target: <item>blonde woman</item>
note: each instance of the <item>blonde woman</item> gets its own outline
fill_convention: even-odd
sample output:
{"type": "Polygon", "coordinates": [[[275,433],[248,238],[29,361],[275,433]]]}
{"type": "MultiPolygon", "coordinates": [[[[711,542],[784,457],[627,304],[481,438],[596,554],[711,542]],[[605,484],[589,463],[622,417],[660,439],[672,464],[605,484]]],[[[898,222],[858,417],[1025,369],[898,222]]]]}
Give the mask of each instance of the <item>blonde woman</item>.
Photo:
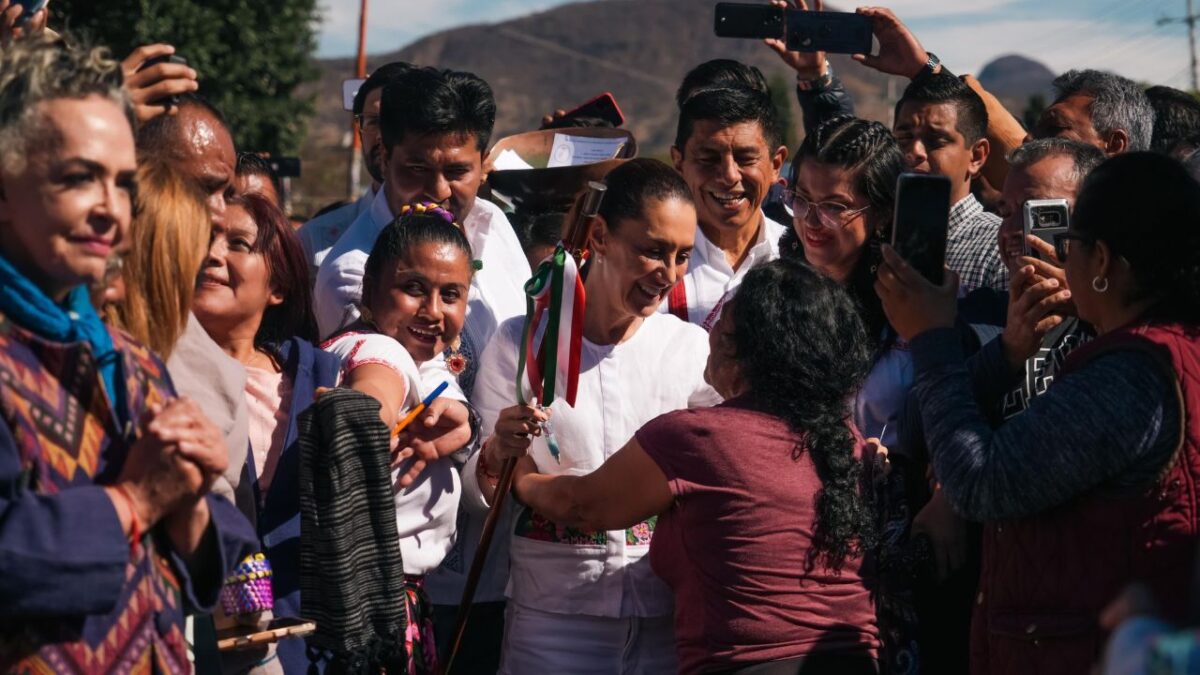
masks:
{"type": "Polygon", "coordinates": [[[124,287],[121,301],[107,306],[107,320],[147,345],[167,363],[167,368],[179,392],[194,400],[223,433],[229,450],[228,469],[212,490],[238,505],[244,513],[252,513],[254,499],[248,487],[237,491],[249,446],[249,420],[244,398],[246,375],[244,367],[222,351],[190,312],[198,276],[208,252],[211,236],[211,219],[204,194],[187,177],[166,164],[152,160],[142,162],[138,170],[137,212],[131,226],[120,279],[124,287]]]}
{"type": "Polygon", "coordinates": [[[210,235],[210,219],[204,202],[205,198],[192,184],[165,164],[150,161],[141,165],[138,172],[138,209],[130,231],[129,251],[125,257],[121,273],[124,289],[124,302],[110,304],[106,309],[109,320],[149,347],[164,359],[168,359],[187,326],[197,276],[208,251],[210,235]]]}

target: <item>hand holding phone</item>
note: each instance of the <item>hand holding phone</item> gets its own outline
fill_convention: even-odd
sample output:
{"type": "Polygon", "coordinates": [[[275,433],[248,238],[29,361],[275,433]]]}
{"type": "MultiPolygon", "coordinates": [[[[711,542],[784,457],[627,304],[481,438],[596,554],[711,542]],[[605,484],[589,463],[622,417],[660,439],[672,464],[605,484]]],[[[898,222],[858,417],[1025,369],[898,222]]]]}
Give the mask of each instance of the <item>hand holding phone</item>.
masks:
{"type": "Polygon", "coordinates": [[[28,34],[42,31],[45,27],[48,12],[45,11],[47,0],[0,0],[0,44],[5,44],[19,34],[28,34]]]}
{"type": "Polygon", "coordinates": [[[1049,199],[1045,200],[1027,200],[1023,206],[1024,232],[1025,237],[1023,241],[1025,256],[1046,259],[1032,249],[1028,240],[1028,236],[1033,236],[1053,247],[1056,236],[1067,231],[1070,223],[1069,204],[1066,199],[1049,199]]]}
{"type": "Polygon", "coordinates": [[[559,110],[543,117],[541,129],[563,128],[572,126],[572,120],[583,118],[599,119],[609,123],[615,128],[624,124],[625,117],[612,93],[604,92],[594,98],[568,111],[559,110]]]}
{"type": "Polygon", "coordinates": [[[872,45],[871,21],[865,17],[857,14],[840,12],[810,11],[771,5],[717,2],[714,17],[714,29],[717,37],[782,39],[789,51],[842,53],[846,54],[869,53],[872,45]]]}
{"type": "MultiPolygon", "coordinates": [[[[804,80],[814,80],[826,74],[827,58],[826,53],[822,51],[811,52],[791,51],[784,40],[775,38],[764,38],[765,44],[776,53],[785,64],[797,73],[797,77],[804,80]]],[[[770,5],[783,9],[788,9],[789,5],[787,0],[771,0],[770,5]]],[[[810,10],[809,4],[804,0],[797,0],[796,5],[801,12],[810,10]]],[[[823,0],[813,0],[811,9],[818,12],[823,11],[823,0]]]]}
{"type": "Polygon", "coordinates": [[[199,87],[195,70],[189,67],[185,59],[176,55],[173,45],[155,44],[138,47],[122,63],[125,79],[125,87],[132,98],[138,119],[143,122],[163,113],[170,114],[177,103],[180,95],[196,91],[199,87]]]}
{"type": "Polygon", "coordinates": [[[869,7],[858,10],[858,14],[869,20],[875,37],[879,43],[879,53],[872,55],[869,48],[853,55],[852,58],[866,66],[884,73],[910,78],[918,75],[928,62],[929,56],[918,40],[891,10],[884,7],[869,7]]]}

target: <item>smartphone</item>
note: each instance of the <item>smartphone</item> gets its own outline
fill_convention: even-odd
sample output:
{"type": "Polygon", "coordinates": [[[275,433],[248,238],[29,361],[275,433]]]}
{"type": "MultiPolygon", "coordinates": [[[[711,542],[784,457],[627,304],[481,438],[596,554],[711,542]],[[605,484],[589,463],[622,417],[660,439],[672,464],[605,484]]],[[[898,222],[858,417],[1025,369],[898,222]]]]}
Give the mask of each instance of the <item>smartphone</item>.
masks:
{"type": "Polygon", "coordinates": [[[783,39],[785,35],[785,22],[784,9],[765,4],[731,3],[721,2],[715,5],[714,28],[716,36],[731,38],[768,38],[783,39]]]}
{"type": "Polygon", "coordinates": [[[365,79],[348,79],[343,81],[342,93],[343,95],[343,106],[345,111],[353,111],[354,105],[354,101],[360,88],[366,81],[365,79]]]}
{"type": "Polygon", "coordinates": [[[787,48],[792,51],[807,52],[823,51],[828,53],[849,54],[870,54],[872,50],[873,29],[870,20],[866,17],[855,13],[803,11],[794,10],[787,13],[785,36],[787,48]]]}
{"type": "Polygon", "coordinates": [[[161,55],[146,60],[138,69],[140,71],[162,63],[167,63],[183,65],[187,65],[187,60],[181,56],[173,55],[161,55]]]}
{"type": "Polygon", "coordinates": [[[950,181],[947,177],[923,174],[903,173],[898,179],[893,224],[892,247],[913,267],[929,280],[938,285],[943,284],[950,205],[950,181]]]}
{"type": "MultiPolygon", "coordinates": [[[[1053,246],[1056,235],[1067,231],[1069,224],[1069,205],[1066,199],[1047,199],[1025,201],[1023,208],[1024,222],[1024,232],[1026,236],[1033,235],[1053,246]]],[[[1040,257],[1029,245],[1027,240],[1023,239],[1024,255],[1032,257],[1040,257]]]]}
{"type": "Polygon", "coordinates": [[[16,0],[16,4],[20,5],[24,8],[22,13],[17,21],[16,26],[21,27],[32,18],[34,14],[43,9],[49,0],[16,0]]]}
{"type": "Polygon", "coordinates": [[[567,112],[564,118],[591,117],[602,119],[609,122],[615,127],[619,127],[624,124],[625,118],[614,96],[609,92],[605,92],[567,112]]]}
{"type": "Polygon", "coordinates": [[[282,639],[290,637],[301,637],[316,632],[316,622],[293,618],[277,618],[268,623],[266,627],[252,626],[238,626],[217,631],[217,646],[219,651],[226,651],[251,648],[262,645],[277,642],[282,639]]]}
{"type": "Polygon", "coordinates": [[[779,8],[768,5],[740,3],[717,3],[714,17],[714,29],[717,37],[744,38],[767,38],[784,39],[789,49],[794,51],[839,53],[850,54],[871,52],[873,34],[870,19],[857,13],[805,11],[779,8]]]}

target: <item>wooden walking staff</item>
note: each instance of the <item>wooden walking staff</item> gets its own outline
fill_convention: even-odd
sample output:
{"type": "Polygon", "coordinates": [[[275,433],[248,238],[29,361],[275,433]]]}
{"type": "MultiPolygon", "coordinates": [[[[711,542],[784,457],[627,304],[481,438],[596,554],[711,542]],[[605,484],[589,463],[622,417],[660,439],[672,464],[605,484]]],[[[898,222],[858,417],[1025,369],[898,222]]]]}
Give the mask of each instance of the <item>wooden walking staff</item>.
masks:
{"type": "MultiPolygon", "coordinates": [[[[534,275],[526,284],[527,312],[516,383],[516,396],[519,404],[527,405],[523,384],[526,374],[541,406],[550,406],[560,386],[565,387],[563,397],[569,405],[574,405],[582,334],[582,319],[585,304],[582,283],[589,257],[587,242],[591,220],[596,216],[606,188],[603,183],[591,181],[585,194],[555,251],[540,264],[534,275]],[[539,349],[533,350],[533,340],[540,318],[545,314],[547,323],[539,349]]],[[[505,500],[511,489],[517,458],[505,460],[493,499],[467,579],[445,672],[450,673],[464,636],[475,594],[505,500]]],[[[559,449],[551,434],[547,440],[557,461],[559,449]]]]}

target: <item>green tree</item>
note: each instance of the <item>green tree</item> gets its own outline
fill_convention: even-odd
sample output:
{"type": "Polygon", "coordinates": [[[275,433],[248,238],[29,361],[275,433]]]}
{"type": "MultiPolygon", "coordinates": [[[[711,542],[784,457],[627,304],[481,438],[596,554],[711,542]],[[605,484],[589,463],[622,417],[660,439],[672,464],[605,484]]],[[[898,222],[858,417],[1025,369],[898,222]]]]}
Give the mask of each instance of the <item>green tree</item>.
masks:
{"type": "Polygon", "coordinates": [[[794,97],[794,85],[790,79],[781,73],[775,71],[770,78],[768,84],[772,101],[776,109],[781,124],[784,130],[784,143],[789,148],[789,152],[794,151],[799,141],[798,124],[792,108],[792,101],[794,97]]]}
{"type": "Polygon", "coordinates": [[[94,0],[53,0],[51,24],[110,47],[117,58],[124,58],[138,46],[160,42],[171,43],[199,74],[200,93],[217,106],[228,119],[239,149],[296,155],[304,138],[307,120],[314,111],[312,98],[297,98],[297,88],[319,76],[312,58],[316,46],[315,32],[319,17],[316,0],[128,0],[124,2],[98,2],[94,0]]]}

